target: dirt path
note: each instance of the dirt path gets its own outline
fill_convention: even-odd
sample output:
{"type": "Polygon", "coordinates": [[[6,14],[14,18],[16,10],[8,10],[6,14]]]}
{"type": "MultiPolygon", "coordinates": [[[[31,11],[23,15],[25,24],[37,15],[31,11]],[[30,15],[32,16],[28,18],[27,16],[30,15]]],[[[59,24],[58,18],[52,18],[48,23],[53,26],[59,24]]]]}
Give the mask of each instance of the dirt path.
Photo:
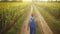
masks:
{"type": "Polygon", "coordinates": [[[31,9],[28,15],[26,20],[24,22],[21,29],[21,32],[17,33],[20,34],[30,34],[30,30],[28,26],[28,21],[30,17],[31,19],[31,15],[33,8],[31,5],[31,9]]]}
{"type": "Polygon", "coordinates": [[[26,20],[24,22],[21,29],[21,32],[17,33],[20,34],[30,34],[30,30],[28,26],[29,21],[28,23],[29,18],[31,18],[31,14],[33,11],[33,7],[37,15],[38,20],[37,21],[37,25],[41,30],[42,33],[40,34],[53,34],[53,33],[44,19],[36,7],[37,6],[31,6],[31,9],[28,15],[26,20]]]}
{"type": "Polygon", "coordinates": [[[40,25],[39,26],[41,27],[42,31],[43,34],[53,34],[53,33],[44,19],[38,10],[36,6],[34,6],[35,10],[36,13],[38,18],[40,21],[40,25]]]}

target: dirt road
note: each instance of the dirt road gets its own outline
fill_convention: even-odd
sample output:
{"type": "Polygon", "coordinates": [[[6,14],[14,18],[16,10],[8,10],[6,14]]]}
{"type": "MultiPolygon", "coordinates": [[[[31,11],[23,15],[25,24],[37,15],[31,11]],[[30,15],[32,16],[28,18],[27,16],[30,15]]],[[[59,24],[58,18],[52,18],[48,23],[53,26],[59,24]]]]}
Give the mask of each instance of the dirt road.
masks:
{"type": "Polygon", "coordinates": [[[40,21],[40,25],[38,26],[40,26],[42,30],[42,34],[53,34],[53,33],[44,19],[38,10],[36,6],[34,6],[35,11],[37,15],[37,17],[40,21]]]}
{"type": "Polygon", "coordinates": [[[22,26],[21,30],[22,31],[18,33],[21,34],[30,34],[30,30],[28,26],[28,23],[30,22],[28,22],[31,17],[31,14],[33,10],[33,7],[31,5],[31,9],[27,17],[22,26]]]}
{"type": "Polygon", "coordinates": [[[26,20],[24,22],[21,29],[21,33],[20,31],[19,34],[30,34],[30,28],[28,26],[29,20],[31,17],[31,13],[33,12],[33,8],[34,9],[37,16],[36,18],[38,18],[37,22],[38,20],[37,25],[39,28],[40,28],[42,33],[40,34],[53,34],[53,33],[44,19],[38,10],[36,6],[31,6],[31,9],[28,15],[26,20]]]}

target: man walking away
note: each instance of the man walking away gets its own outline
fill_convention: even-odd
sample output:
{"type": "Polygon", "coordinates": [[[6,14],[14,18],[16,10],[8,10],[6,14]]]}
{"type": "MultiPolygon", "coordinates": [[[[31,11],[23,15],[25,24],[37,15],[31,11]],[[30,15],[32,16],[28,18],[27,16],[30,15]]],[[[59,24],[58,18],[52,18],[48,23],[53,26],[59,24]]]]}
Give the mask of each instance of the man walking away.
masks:
{"type": "Polygon", "coordinates": [[[31,16],[32,16],[29,21],[29,25],[30,23],[29,27],[30,25],[30,34],[36,34],[36,19],[34,17],[34,13],[32,13],[31,16]]]}

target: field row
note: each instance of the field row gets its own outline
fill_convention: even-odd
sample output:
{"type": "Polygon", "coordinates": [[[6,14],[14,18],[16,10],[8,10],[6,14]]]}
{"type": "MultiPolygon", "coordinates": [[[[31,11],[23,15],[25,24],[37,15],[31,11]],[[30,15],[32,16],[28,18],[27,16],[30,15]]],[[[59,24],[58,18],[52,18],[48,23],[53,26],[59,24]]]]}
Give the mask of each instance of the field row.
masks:
{"type": "Polygon", "coordinates": [[[40,8],[41,7],[45,9],[45,10],[52,14],[52,16],[53,16],[57,19],[59,19],[60,17],[60,6],[59,8],[60,4],[59,2],[43,2],[38,4],[40,8]]]}
{"type": "Polygon", "coordinates": [[[4,3],[0,2],[0,34],[17,34],[18,31],[20,31],[20,29],[24,21],[25,20],[28,13],[30,9],[30,7],[28,3],[24,2],[2,2],[4,3]],[[28,9],[28,10],[27,11],[27,9],[28,9]]]}
{"type": "Polygon", "coordinates": [[[60,6],[59,8],[60,4],[59,2],[39,2],[35,4],[38,8],[38,9],[44,18],[51,29],[54,33],[55,34],[60,34],[60,6]]]}

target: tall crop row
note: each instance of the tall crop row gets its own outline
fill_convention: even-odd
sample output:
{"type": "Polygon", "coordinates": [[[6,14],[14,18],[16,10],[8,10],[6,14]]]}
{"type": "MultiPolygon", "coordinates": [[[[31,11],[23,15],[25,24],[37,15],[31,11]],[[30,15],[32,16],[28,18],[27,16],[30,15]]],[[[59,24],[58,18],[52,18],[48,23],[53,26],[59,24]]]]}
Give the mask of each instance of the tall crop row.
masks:
{"type": "Polygon", "coordinates": [[[24,2],[2,2],[4,3],[0,2],[0,34],[15,34],[19,31],[21,26],[26,18],[27,15],[30,7],[28,3],[24,2]],[[28,9],[28,10],[27,11],[27,9],[28,9]]]}

